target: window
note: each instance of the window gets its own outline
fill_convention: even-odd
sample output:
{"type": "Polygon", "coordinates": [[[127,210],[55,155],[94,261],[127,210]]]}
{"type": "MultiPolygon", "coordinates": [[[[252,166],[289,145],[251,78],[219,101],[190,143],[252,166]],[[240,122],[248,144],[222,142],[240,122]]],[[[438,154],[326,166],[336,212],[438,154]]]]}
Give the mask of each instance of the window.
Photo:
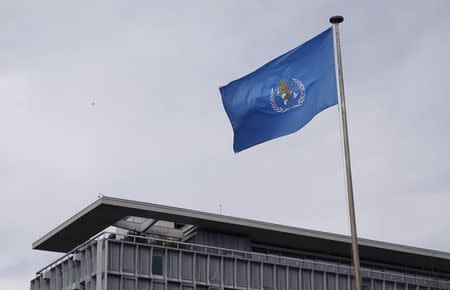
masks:
{"type": "MultiPolygon", "coordinates": [[[[366,278],[362,278],[362,289],[365,290],[371,290],[371,280],[366,278]]],[[[400,290],[403,288],[398,288],[396,289],[400,290]]]]}
{"type": "Polygon", "coordinates": [[[170,281],[167,285],[167,290],[179,290],[180,286],[180,284],[176,283],[170,283],[170,281]]]}
{"type": "Polygon", "coordinates": [[[163,275],[163,252],[159,250],[154,250],[152,258],[152,274],[155,275],[163,275]]]}
{"type": "Polygon", "coordinates": [[[324,278],[324,274],[323,272],[315,271],[313,275],[314,275],[314,290],[324,290],[324,286],[323,284],[324,278]]]}
{"type": "Polygon", "coordinates": [[[282,266],[277,266],[276,269],[276,273],[277,289],[280,290],[285,290],[287,289],[287,285],[286,276],[287,268],[282,266]]]}
{"type": "Polygon", "coordinates": [[[211,283],[220,284],[221,280],[220,269],[220,259],[219,257],[211,256],[210,259],[209,278],[211,283]]]}
{"type": "MultiPolygon", "coordinates": [[[[148,279],[140,278],[138,280],[138,284],[137,289],[142,290],[150,290],[150,281],[152,280],[148,279]]],[[[109,284],[108,285],[109,287],[109,284]]]]}
{"type": "Polygon", "coordinates": [[[236,280],[237,286],[242,287],[247,287],[247,262],[242,260],[237,260],[237,262],[236,267],[237,265],[236,274],[236,280]]]}
{"type": "Polygon", "coordinates": [[[197,267],[196,271],[197,275],[197,281],[206,282],[207,280],[207,256],[199,255],[197,255],[197,261],[196,265],[197,267]]]}
{"type": "Polygon", "coordinates": [[[224,278],[223,278],[225,285],[232,286],[234,286],[234,260],[225,258],[224,261],[224,270],[223,268],[224,274],[224,278]]]}
{"type": "Polygon", "coordinates": [[[179,252],[174,251],[170,251],[168,252],[167,267],[167,276],[170,278],[178,278],[179,276],[179,252]]]}
{"type": "Polygon", "coordinates": [[[260,289],[261,273],[260,266],[262,266],[258,263],[252,262],[251,265],[251,273],[250,271],[251,279],[251,288],[256,289],[260,289]]]}
{"type": "MultiPolygon", "coordinates": [[[[299,288],[299,274],[298,269],[294,269],[293,268],[289,269],[289,290],[298,290],[299,288]]],[[[335,290],[333,289],[328,289],[331,290],[335,290]]]]}
{"type": "Polygon", "coordinates": [[[193,280],[193,253],[183,252],[181,258],[181,276],[182,280],[191,281],[193,280]]]}
{"type": "Polygon", "coordinates": [[[134,273],[136,264],[135,261],[135,253],[136,247],[133,245],[124,244],[123,246],[122,259],[122,271],[132,273],[134,273]]]}
{"type": "MultiPolygon", "coordinates": [[[[123,285],[122,289],[127,290],[134,290],[135,288],[135,280],[133,279],[126,278],[124,279],[123,280],[123,285]]],[[[94,287],[93,289],[95,289],[94,287]]]]}
{"type": "Polygon", "coordinates": [[[274,288],[273,271],[273,265],[268,264],[264,264],[263,267],[263,289],[272,289],[274,288]]]}

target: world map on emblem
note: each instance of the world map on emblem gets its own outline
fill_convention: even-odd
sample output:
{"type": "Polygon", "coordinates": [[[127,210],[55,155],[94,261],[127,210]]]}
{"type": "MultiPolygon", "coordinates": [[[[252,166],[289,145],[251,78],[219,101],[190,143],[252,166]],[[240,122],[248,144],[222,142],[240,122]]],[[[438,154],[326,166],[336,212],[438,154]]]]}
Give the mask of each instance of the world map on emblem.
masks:
{"type": "Polygon", "coordinates": [[[277,112],[282,113],[294,108],[302,106],[305,99],[305,87],[303,83],[299,79],[295,78],[291,78],[286,80],[280,80],[277,86],[271,89],[269,97],[270,104],[273,110],[277,112]]]}

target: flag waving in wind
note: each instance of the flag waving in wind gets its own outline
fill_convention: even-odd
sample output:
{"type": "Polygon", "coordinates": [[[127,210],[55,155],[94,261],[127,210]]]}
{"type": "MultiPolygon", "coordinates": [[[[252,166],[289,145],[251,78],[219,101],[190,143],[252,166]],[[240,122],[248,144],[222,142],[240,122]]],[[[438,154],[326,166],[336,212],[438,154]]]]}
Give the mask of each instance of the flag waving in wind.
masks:
{"type": "Polygon", "coordinates": [[[333,30],[329,28],[309,41],[271,61],[255,71],[220,88],[223,105],[232,125],[234,132],[234,151],[238,152],[253,146],[297,131],[307,124],[313,117],[323,110],[338,103],[334,58],[333,30]]]}

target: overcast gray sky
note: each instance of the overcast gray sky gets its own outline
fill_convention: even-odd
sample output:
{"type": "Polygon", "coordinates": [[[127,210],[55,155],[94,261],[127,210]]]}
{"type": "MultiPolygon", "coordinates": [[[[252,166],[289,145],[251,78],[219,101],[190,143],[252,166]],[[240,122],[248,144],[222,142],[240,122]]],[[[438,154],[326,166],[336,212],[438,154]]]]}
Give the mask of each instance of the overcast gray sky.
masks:
{"type": "Polygon", "coordinates": [[[343,234],[349,233],[337,107],[327,109],[298,133],[263,144],[235,155],[232,150],[232,130],[221,103],[218,87],[249,72],[326,29],[329,17],[337,13],[346,16],[341,31],[358,227],[361,237],[446,251],[450,252],[450,85],[448,69],[450,65],[449,1],[249,1],[0,1],[0,233],[0,288],[11,290],[26,289],[34,272],[59,255],[31,250],[32,242],[96,199],[98,193],[113,196],[215,212],[223,205],[224,214],[343,234]]]}

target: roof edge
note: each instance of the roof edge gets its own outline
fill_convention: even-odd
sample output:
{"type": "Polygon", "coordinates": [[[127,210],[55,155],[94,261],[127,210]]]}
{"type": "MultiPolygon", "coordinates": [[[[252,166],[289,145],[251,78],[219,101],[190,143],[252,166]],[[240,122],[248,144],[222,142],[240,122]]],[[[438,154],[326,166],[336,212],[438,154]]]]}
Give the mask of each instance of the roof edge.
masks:
{"type": "Polygon", "coordinates": [[[57,226],[52,230],[34,242],[32,244],[32,249],[36,249],[38,247],[52,236],[56,234],[64,228],[69,225],[73,222],[78,219],[86,213],[97,207],[103,203],[103,201],[104,197],[101,197],[71,217],[61,224],[57,226]]]}
{"type": "MultiPolygon", "coordinates": [[[[196,219],[232,225],[261,229],[285,234],[289,234],[314,238],[322,239],[334,242],[338,242],[350,244],[352,239],[349,236],[340,234],[307,229],[248,219],[205,212],[189,209],[151,203],[106,196],[103,196],[83,209],[36,241],[32,245],[32,249],[36,249],[45,242],[84,215],[102,204],[120,207],[127,207],[144,211],[150,211],[173,215],[183,216],[196,219]]],[[[362,238],[358,238],[359,245],[384,250],[388,250],[403,253],[442,259],[450,261],[450,253],[434,250],[385,242],[362,238]]]]}

